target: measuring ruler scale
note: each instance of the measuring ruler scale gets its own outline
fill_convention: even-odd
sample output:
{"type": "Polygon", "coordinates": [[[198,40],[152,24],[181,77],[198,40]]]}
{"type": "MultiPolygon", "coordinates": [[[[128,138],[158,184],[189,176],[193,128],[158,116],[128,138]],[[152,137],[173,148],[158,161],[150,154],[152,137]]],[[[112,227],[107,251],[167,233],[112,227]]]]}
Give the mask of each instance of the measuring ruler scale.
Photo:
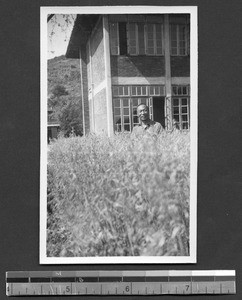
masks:
{"type": "Polygon", "coordinates": [[[167,271],[162,271],[32,271],[28,272],[22,271],[14,271],[6,272],[6,292],[7,296],[18,296],[61,295],[152,295],[175,294],[236,294],[235,281],[235,271],[215,271],[211,270],[191,271],[167,271]]]}

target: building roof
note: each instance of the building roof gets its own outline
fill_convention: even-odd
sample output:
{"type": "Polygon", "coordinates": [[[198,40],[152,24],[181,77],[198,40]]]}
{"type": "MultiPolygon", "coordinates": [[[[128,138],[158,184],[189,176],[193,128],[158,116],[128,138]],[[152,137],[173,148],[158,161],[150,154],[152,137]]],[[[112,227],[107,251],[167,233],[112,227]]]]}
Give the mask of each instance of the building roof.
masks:
{"type": "Polygon", "coordinates": [[[87,40],[98,19],[100,15],[77,15],[71,35],[66,54],[66,58],[79,58],[79,50],[81,47],[86,45],[87,40]]]}

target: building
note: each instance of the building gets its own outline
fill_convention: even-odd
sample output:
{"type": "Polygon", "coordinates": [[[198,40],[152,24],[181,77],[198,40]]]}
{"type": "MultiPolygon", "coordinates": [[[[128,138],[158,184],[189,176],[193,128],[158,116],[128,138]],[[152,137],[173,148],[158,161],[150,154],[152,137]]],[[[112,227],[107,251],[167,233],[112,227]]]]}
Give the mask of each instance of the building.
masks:
{"type": "Polygon", "coordinates": [[[189,130],[190,124],[190,14],[158,14],[136,15],[124,14],[120,15],[114,14],[112,15],[77,15],[66,54],[66,58],[80,58],[82,93],[83,120],[84,134],[91,132],[99,133],[104,132],[111,136],[114,131],[131,131],[138,121],[136,106],[140,103],[145,103],[149,106],[151,119],[160,122],[167,131],[175,126],[182,130],[189,130]]]}
{"type": "Polygon", "coordinates": [[[53,110],[48,105],[48,117],[47,130],[48,134],[47,141],[49,143],[51,139],[56,139],[58,135],[60,126],[58,120],[57,121],[55,117],[53,117],[53,110]]]}

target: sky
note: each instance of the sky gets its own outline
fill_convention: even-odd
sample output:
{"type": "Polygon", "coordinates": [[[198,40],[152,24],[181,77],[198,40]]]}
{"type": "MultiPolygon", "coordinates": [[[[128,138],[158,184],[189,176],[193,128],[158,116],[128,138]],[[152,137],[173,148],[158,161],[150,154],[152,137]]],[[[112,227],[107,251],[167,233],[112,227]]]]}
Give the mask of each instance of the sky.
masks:
{"type": "Polygon", "coordinates": [[[57,56],[64,55],[65,55],[69,41],[74,22],[76,15],[66,15],[56,14],[48,23],[48,59],[51,59],[57,56]]]}

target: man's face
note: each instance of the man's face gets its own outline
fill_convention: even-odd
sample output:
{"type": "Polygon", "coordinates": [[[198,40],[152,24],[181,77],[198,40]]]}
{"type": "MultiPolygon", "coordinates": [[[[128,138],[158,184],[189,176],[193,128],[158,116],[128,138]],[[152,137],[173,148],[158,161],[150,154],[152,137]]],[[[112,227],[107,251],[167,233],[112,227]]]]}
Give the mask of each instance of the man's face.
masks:
{"type": "Polygon", "coordinates": [[[138,117],[139,117],[141,121],[145,121],[145,120],[149,119],[149,111],[147,106],[145,105],[140,105],[137,110],[138,117]]]}

